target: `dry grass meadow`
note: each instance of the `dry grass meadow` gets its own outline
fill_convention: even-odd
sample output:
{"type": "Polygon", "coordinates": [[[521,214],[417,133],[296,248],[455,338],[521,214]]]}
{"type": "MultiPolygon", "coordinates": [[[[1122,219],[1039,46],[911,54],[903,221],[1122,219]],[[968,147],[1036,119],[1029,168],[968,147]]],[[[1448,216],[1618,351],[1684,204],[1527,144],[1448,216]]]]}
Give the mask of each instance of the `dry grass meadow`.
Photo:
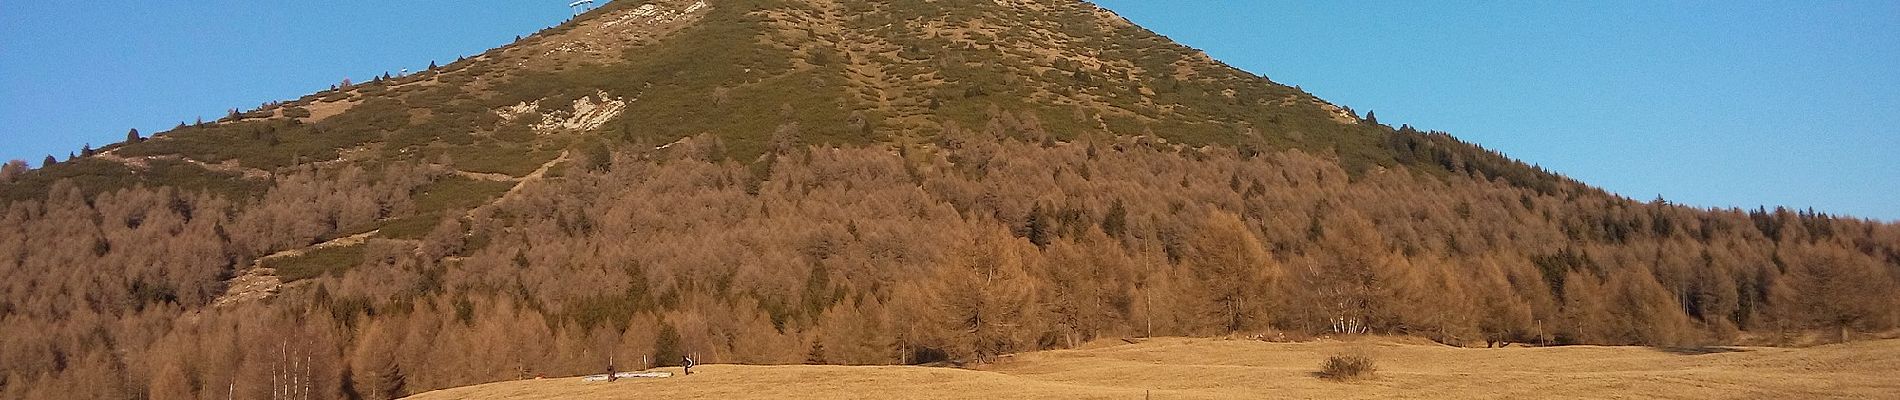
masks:
{"type": "Polygon", "coordinates": [[[464,399],[984,399],[1140,399],[1379,398],[1440,399],[1495,398],[1638,398],[1681,399],[1900,398],[1900,341],[1894,339],[1802,348],[1732,347],[1693,349],[1594,346],[1481,348],[1454,348],[1411,339],[1379,338],[1345,342],[1325,340],[1299,343],[1276,343],[1248,340],[1162,338],[1131,344],[1108,340],[1080,349],[1021,354],[975,369],[898,366],[783,366],[703,365],[690,376],[587,384],[576,378],[503,382],[429,392],[410,397],[419,400],[464,399]],[[1320,378],[1317,371],[1328,356],[1345,353],[1368,353],[1376,359],[1377,373],[1369,379],[1339,381],[1320,378]]]}

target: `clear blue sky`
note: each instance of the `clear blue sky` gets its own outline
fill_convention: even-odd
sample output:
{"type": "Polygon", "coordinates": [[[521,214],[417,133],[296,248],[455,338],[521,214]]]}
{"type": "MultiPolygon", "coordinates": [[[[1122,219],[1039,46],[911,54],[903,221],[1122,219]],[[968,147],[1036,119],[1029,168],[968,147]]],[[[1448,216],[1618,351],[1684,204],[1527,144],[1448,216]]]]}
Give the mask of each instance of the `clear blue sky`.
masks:
{"type": "Polygon", "coordinates": [[[1101,4],[1145,26],[1245,70],[1261,74],[1362,112],[1375,110],[1382,122],[1442,131],[1641,201],[1661,196],[1673,202],[1701,206],[1786,206],[1889,220],[1900,219],[1900,1],[1782,1],[1436,1],[1336,2],[1099,0],[1101,4]]]}
{"type": "MultiPolygon", "coordinates": [[[[1697,206],[1786,206],[1891,220],[1900,218],[1900,2],[1278,2],[1243,0],[1101,0],[1099,4],[1236,66],[1362,111],[1375,110],[1383,122],[1440,130],[1634,198],[1663,198],[1697,206]]],[[[241,2],[227,1],[96,3],[0,0],[0,158],[38,159],[122,139],[127,127],[153,133],[185,121],[320,90],[345,77],[358,79],[480,52],[566,18],[565,0],[241,2]]]]}
{"type": "Polygon", "coordinates": [[[26,159],[36,168],[47,153],[63,158],[83,145],[120,142],[132,127],[146,134],[170,129],[181,121],[220,119],[229,108],[252,109],[267,101],[292,99],[325,89],[347,77],[360,81],[387,72],[424,68],[433,60],[446,64],[459,56],[474,55],[569,18],[568,0],[236,1],[225,0],[92,2],[40,0],[0,0],[0,159],[26,159]]]}

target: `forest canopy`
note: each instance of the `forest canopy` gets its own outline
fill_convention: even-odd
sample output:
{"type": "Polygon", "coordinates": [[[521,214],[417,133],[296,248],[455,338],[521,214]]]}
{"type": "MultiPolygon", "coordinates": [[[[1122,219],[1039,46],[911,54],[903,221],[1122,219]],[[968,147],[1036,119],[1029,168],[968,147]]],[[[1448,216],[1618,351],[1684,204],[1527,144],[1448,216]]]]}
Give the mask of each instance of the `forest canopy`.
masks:
{"type": "Polygon", "coordinates": [[[169,391],[207,396],[224,388],[267,395],[274,373],[311,381],[323,397],[379,397],[496,380],[593,372],[612,360],[668,363],[687,353],[707,362],[869,364],[978,361],[1013,352],[1073,346],[1103,337],[1401,333],[1466,346],[1516,342],[1677,346],[1775,342],[1809,330],[1837,335],[1894,328],[1899,232],[1891,225],[1788,210],[1703,210],[1587,194],[1546,194],[1476,175],[1430,178],[1399,168],[1354,177],[1332,160],[1294,150],[1250,157],[1222,148],[1193,149],[1131,141],[1035,143],[973,135],[956,150],[802,147],[772,155],[767,169],[703,155],[717,138],[698,137],[665,151],[620,148],[600,170],[575,170],[472,209],[427,213],[403,194],[456,178],[427,166],[393,165],[381,172],[310,170],[279,178],[269,193],[248,204],[163,188],[133,188],[86,199],[68,184],[39,200],[10,204],[0,223],[0,273],[13,278],[0,285],[0,331],[42,333],[7,336],[0,345],[0,367],[8,397],[35,397],[42,389],[98,394],[169,391]],[[266,301],[213,306],[243,263],[271,253],[337,238],[408,215],[431,215],[433,228],[409,238],[372,235],[332,273],[303,276],[266,301]]]}

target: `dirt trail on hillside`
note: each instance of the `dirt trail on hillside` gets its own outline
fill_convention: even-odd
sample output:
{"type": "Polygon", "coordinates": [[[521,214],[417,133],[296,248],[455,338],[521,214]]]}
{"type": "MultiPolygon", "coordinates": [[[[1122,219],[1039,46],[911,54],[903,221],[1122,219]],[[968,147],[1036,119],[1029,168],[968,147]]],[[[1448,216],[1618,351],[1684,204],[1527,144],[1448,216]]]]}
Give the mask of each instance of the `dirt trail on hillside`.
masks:
{"type": "MultiPolygon", "coordinates": [[[[239,271],[238,275],[227,281],[225,293],[213,301],[214,306],[221,307],[265,299],[275,295],[284,284],[273,269],[264,265],[268,260],[298,256],[317,249],[362,244],[381,231],[373,230],[343,237],[301,248],[284,250],[258,258],[250,266],[239,271]]],[[[521,177],[514,177],[501,174],[486,174],[455,170],[456,175],[476,179],[517,183],[509,191],[489,202],[468,211],[466,215],[472,215],[478,210],[492,207],[516,195],[529,183],[543,179],[551,168],[568,160],[569,152],[563,151],[559,156],[543,164],[534,171],[521,177]]]]}
{"type": "MultiPolygon", "coordinates": [[[[460,177],[476,180],[499,182],[524,182],[542,179],[551,167],[567,160],[569,153],[564,150],[555,158],[542,164],[535,170],[524,176],[517,177],[501,173],[495,173],[475,172],[459,170],[452,170],[451,173],[460,177]]],[[[438,163],[431,165],[443,166],[438,163]]]]}
{"type": "MultiPolygon", "coordinates": [[[[569,160],[569,151],[563,150],[557,157],[544,163],[534,171],[521,177],[509,177],[499,181],[506,181],[517,182],[509,190],[489,202],[469,210],[464,215],[465,217],[474,216],[478,210],[490,209],[515,196],[530,183],[543,180],[550,169],[569,160]]],[[[457,174],[476,174],[457,170],[457,174]]]]}
{"type": "MultiPolygon", "coordinates": [[[[253,168],[244,167],[234,162],[211,164],[179,155],[163,155],[128,157],[117,155],[116,150],[101,152],[93,156],[99,159],[124,164],[135,169],[141,170],[150,168],[150,161],[157,160],[172,160],[187,163],[211,171],[235,175],[250,179],[268,179],[271,175],[269,171],[253,168]]],[[[148,140],[164,140],[164,138],[153,138],[148,140]]]]}
{"type": "Polygon", "coordinates": [[[1900,381],[1891,372],[1900,369],[1900,340],[1871,341],[1802,349],[1737,347],[1679,350],[1633,347],[1576,346],[1541,348],[1466,349],[1403,340],[1331,341],[1284,343],[1237,340],[1167,338],[1132,344],[1102,344],[1086,349],[1021,354],[976,370],[899,366],[767,366],[707,365],[695,368],[695,375],[660,379],[629,379],[614,383],[582,383],[578,377],[504,382],[423,393],[411,399],[730,399],[1101,399],[1414,398],[1421,399],[1532,398],[1590,399],[1608,398],[1709,399],[1740,398],[1900,398],[1900,381]],[[1378,375],[1371,380],[1336,382],[1314,376],[1320,364],[1329,355],[1351,351],[1369,352],[1377,359],[1378,375]]]}

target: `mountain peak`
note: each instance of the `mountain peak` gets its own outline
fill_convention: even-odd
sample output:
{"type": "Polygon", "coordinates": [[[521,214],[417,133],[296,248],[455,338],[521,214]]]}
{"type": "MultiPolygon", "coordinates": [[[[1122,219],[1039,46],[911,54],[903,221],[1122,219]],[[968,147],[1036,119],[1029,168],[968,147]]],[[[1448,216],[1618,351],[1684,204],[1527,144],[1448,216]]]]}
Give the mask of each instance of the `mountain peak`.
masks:
{"type": "MultiPolygon", "coordinates": [[[[599,69],[579,73],[608,91],[645,100],[652,108],[636,109],[627,122],[644,127],[668,127],[657,132],[614,132],[622,136],[664,143],[678,137],[711,132],[736,144],[741,153],[763,147],[761,141],[784,125],[797,124],[804,137],[818,143],[856,143],[881,140],[924,141],[953,127],[987,127],[1004,112],[1042,134],[1065,139],[1093,135],[1156,135],[1192,144],[1258,142],[1259,146],[1324,148],[1355,140],[1376,144],[1378,136],[1348,111],[1307,94],[1219,63],[1200,52],[1171,42],[1104,9],[1078,1],[733,1],[670,6],[706,12],[705,21],[667,38],[630,47],[622,60],[610,60],[599,69]],[[710,114],[737,118],[703,118],[710,114]]],[[[623,3],[583,18],[574,31],[675,9],[665,5],[623,3]]],[[[592,49],[585,35],[557,33],[540,42],[592,49]]]]}
{"type": "MultiPolygon", "coordinates": [[[[1402,135],[1302,91],[1229,66],[1136,25],[1101,7],[1075,0],[670,0],[645,2],[617,1],[483,54],[417,73],[341,84],[331,90],[155,135],[149,140],[106,147],[86,168],[65,168],[42,173],[27,186],[43,188],[54,179],[92,175],[90,191],[147,180],[156,175],[228,175],[191,181],[216,182],[313,165],[373,164],[419,159],[481,173],[525,174],[579,141],[595,140],[656,146],[699,134],[717,138],[725,157],[751,161],[775,146],[887,143],[903,146],[928,145],[965,132],[1053,141],[1147,138],[1177,146],[1221,145],[1251,152],[1290,148],[1334,156],[1354,172],[1409,164],[1430,170],[1466,173],[1474,169],[1545,189],[1565,185],[1562,179],[1443,136],[1402,135]]],[[[10,190],[9,198],[31,197],[35,189],[10,190]]]]}

